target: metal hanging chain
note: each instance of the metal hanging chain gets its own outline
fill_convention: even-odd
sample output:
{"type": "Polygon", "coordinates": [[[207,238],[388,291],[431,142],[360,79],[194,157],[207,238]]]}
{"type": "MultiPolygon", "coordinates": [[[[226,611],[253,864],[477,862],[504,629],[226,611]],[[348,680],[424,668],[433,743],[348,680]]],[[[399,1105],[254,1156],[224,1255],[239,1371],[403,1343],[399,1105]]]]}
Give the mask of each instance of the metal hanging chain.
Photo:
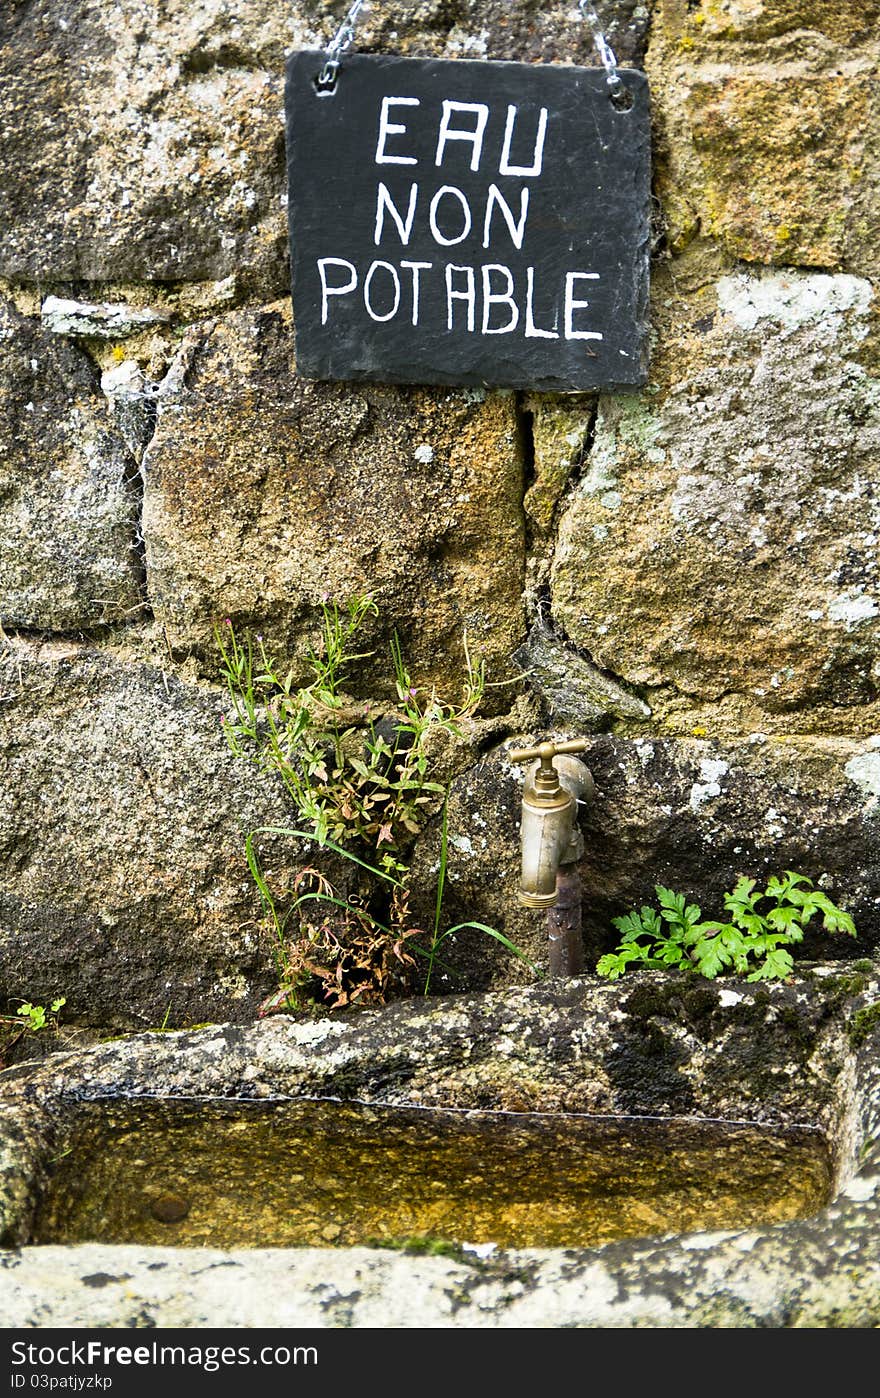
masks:
{"type": "Polygon", "coordinates": [[[355,37],[354,27],[360,11],[367,0],[354,0],[339,28],[325,51],[325,61],[317,79],[317,86],[321,88],[332,88],[335,84],[342,56],[351,46],[355,37]]]}
{"type": "MultiPolygon", "coordinates": [[[[317,87],[329,89],[335,85],[342,58],[354,42],[356,22],[366,0],[354,0],[336,33],[325,51],[325,60],[317,79],[317,87]]],[[[590,0],[578,0],[578,8],[583,18],[590,26],[593,33],[594,43],[605,71],[607,84],[612,98],[621,97],[625,90],[618,71],[616,58],[605,36],[600,18],[590,0]]]]}
{"type": "Polygon", "coordinates": [[[590,0],[578,0],[578,8],[582,16],[591,27],[596,48],[605,71],[607,84],[612,98],[617,98],[623,95],[625,90],[618,71],[616,58],[604,35],[601,22],[590,0]]]}

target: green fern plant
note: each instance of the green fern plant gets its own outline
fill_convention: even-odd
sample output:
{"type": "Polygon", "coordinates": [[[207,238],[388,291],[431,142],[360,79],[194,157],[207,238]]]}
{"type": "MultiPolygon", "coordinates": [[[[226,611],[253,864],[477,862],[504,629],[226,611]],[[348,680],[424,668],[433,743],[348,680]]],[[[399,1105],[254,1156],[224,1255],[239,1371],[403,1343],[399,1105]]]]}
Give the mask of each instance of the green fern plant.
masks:
{"type": "Polygon", "coordinates": [[[691,971],[711,979],[726,973],[745,975],[750,982],[786,979],[793,969],[793,958],[787,948],[802,941],[806,926],[817,916],[826,932],[856,936],[853,918],[838,907],[804,875],[787,870],[782,878],[773,876],[762,891],[756,892],[756,880],[741,876],[723,899],[729,921],[703,920],[700,906],[688,903],[684,895],[659,885],[655,886],[659,909],[647,905],[612,920],[621,937],[617,950],[601,957],[596,968],[598,975],[614,981],[632,967],[691,971]]]}

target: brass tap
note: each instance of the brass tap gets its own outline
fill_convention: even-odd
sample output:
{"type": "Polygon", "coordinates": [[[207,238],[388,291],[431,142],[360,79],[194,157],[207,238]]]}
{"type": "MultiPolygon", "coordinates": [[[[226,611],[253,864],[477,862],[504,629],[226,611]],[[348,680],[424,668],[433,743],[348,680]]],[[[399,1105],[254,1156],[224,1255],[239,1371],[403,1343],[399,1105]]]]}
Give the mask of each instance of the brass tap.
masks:
{"type": "Polygon", "coordinates": [[[552,908],[557,902],[557,876],[561,865],[575,862],[583,851],[583,841],[576,825],[577,801],[591,799],[594,788],[593,778],[586,766],[571,755],[587,750],[592,740],[580,738],[563,742],[544,742],[533,747],[511,750],[507,755],[513,763],[535,763],[526,776],[522,798],[521,841],[522,867],[518,899],[523,905],[534,908],[552,908]]]}

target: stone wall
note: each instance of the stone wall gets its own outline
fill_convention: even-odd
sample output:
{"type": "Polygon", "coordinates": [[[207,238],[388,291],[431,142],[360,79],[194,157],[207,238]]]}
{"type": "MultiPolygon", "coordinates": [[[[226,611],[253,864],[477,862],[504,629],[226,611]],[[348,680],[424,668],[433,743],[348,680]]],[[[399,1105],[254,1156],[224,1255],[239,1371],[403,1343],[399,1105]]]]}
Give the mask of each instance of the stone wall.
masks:
{"type": "MultiPolygon", "coordinates": [[[[252,1017],[275,973],[244,851],[246,832],[290,818],[282,788],[228,752],[213,624],[227,616],[297,662],[316,638],[322,598],[371,591],[381,609],[368,641],[381,660],[396,629],[418,680],[457,691],[465,643],[486,660],[491,685],[481,721],[445,760],[451,799],[448,918],[490,921],[546,965],[543,920],[515,904],[520,784],[506,749],[543,734],[586,735],[598,794],[583,818],[587,963],[615,941],[608,920],[667,882],[710,906],[734,879],[796,868],[819,880],[858,920],[860,954],[880,942],[880,661],[878,657],[878,197],[878,0],[614,0],[596,5],[620,63],[646,69],[652,92],[654,167],[650,384],[639,392],[572,396],[311,383],[296,376],[288,288],[283,96],[285,53],[325,44],[345,12],[340,2],[11,0],[0,17],[0,1005],[65,993],[71,1022],[132,1028],[252,1017]]],[[[591,36],[570,5],[523,0],[374,0],[357,27],[362,52],[594,64],[591,36]]],[[[529,979],[521,964],[465,933],[452,949],[448,988],[478,988],[529,979]]],[[[357,698],[388,697],[387,667],[376,661],[356,675],[357,698]]],[[[436,827],[416,855],[425,890],[436,875],[436,827]]],[[[303,853],[281,839],[264,852],[292,875],[303,853]]]]}

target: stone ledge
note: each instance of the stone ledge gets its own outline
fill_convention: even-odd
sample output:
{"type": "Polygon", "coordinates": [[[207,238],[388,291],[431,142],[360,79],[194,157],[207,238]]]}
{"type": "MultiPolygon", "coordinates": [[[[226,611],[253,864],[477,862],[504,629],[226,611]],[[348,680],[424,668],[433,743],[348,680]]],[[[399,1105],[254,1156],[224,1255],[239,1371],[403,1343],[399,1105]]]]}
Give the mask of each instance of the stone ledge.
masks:
{"type": "MultiPolygon", "coordinates": [[[[407,1327],[872,1328],[880,1321],[880,1171],[871,1143],[880,1113],[878,1034],[855,1032],[868,1024],[880,983],[877,966],[855,983],[845,968],[826,968],[822,977],[764,989],[763,1031],[748,1030],[741,1043],[772,1057],[770,1090],[746,1055],[731,1053],[743,1011],[758,1005],[763,988],[707,986],[715,1026],[701,1048],[735,1068],[733,1094],[697,1050],[693,1027],[661,1014],[648,1016],[684,1049],[678,1064],[699,1095],[698,1116],[737,1109],[753,1119],[824,1120],[837,1148],[837,1180],[834,1201],[814,1217],[768,1227],[631,1239],[592,1249],[525,1249],[459,1258],[402,1256],[370,1248],[217,1250],[103,1245],[12,1247],[4,1257],[0,1285],[7,1324],[72,1326],[407,1327]],[[767,1014],[785,1008],[783,1041],[766,1032],[767,1014]]],[[[344,1021],[271,1021],[246,1030],[217,1025],[189,1034],[138,1036],[57,1059],[36,1072],[7,1074],[5,1110],[19,1122],[18,1137],[8,1132],[4,1164],[6,1239],[28,1236],[21,1174],[35,1180],[34,1156],[46,1155],[82,1099],[162,1094],[169,1098],[208,1092],[253,1097],[278,1088],[295,1097],[309,1091],[380,1102],[468,1101],[478,1079],[483,1103],[505,1083],[531,1077],[551,1103],[553,1083],[581,1084],[570,1101],[586,1101],[590,1084],[605,1082],[609,1095],[592,1099],[602,1113],[644,1103],[638,1074],[615,1091],[602,1064],[611,1040],[644,1029],[644,1020],[625,1007],[632,986],[555,982],[538,989],[363,1011],[344,1021]],[[389,1055],[396,1057],[397,1074],[388,1074],[389,1055]]],[[[668,994],[676,978],[647,974],[638,978],[642,990],[668,994]]]]}

